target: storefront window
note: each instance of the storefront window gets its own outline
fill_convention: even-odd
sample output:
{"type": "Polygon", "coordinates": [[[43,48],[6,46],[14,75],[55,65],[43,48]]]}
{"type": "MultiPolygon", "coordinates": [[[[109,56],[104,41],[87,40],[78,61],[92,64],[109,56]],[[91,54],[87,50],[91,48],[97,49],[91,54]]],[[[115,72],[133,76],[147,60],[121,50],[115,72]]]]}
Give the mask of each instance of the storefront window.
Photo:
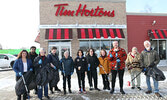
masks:
{"type": "Polygon", "coordinates": [[[166,41],[164,40],[160,40],[159,43],[159,55],[161,60],[165,60],[166,58],[166,41]]]}
{"type": "Polygon", "coordinates": [[[87,51],[88,51],[89,47],[89,41],[80,41],[80,49],[83,50],[84,54],[85,56],[87,51]]]}
{"type": "Polygon", "coordinates": [[[161,60],[166,60],[166,47],[167,43],[166,45],[166,40],[154,40],[152,41],[151,42],[152,48],[158,52],[160,59],[161,60]]]}
{"type": "Polygon", "coordinates": [[[158,51],[157,46],[157,41],[151,41],[151,45],[152,49],[158,51]]]}
{"type": "Polygon", "coordinates": [[[87,52],[89,48],[93,48],[94,49],[96,54],[97,54],[98,58],[100,55],[100,50],[102,49],[106,50],[106,51],[108,55],[109,51],[112,47],[112,41],[106,40],[105,41],[101,40],[96,41],[90,40],[88,41],[80,41],[80,50],[81,48],[84,52],[85,55],[86,53],[87,52]]]}

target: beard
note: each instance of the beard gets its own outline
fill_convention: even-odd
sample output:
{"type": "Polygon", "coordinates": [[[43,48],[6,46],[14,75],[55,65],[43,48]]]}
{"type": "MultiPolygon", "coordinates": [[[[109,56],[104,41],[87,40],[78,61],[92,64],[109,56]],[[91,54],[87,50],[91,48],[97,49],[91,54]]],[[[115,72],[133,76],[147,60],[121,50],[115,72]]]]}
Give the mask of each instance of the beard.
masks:
{"type": "Polygon", "coordinates": [[[146,47],[146,50],[149,51],[150,49],[150,47],[146,47]]]}

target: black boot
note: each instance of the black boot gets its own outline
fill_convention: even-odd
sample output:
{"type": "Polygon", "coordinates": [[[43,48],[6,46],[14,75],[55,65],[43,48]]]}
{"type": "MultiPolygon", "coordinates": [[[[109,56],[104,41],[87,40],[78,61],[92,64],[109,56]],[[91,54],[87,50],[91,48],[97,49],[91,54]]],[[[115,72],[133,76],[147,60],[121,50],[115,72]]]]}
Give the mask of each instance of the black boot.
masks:
{"type": "Polygon", "coordinates": [[[72,93],[71,89],[69,89],[69,93],[72,93]]]}
{"type": "Polygon", "coordinates": [[[124,90],[122,89],[120,89],[121,94],[125,94],[124,90]]]}
{"type": "Polygon", "coordinates": [[[64,95],[66,95],[66,89],[64,89],[64,95]]]}
{"type": "Polygon", "coordinates": [[[110,94],[113,94],[114,93],[114,89],[113,88],[110,92],[110,94]]]}
{"type": "Polygon", "coordinates": [[[106,82],[106,89],[110,90],[109,82],[106,82]]]}
{"type": "Polygon", "coordinates": [[[62,92],[61,91],[56,85],[55,90],[56,91],[62,92]]]}

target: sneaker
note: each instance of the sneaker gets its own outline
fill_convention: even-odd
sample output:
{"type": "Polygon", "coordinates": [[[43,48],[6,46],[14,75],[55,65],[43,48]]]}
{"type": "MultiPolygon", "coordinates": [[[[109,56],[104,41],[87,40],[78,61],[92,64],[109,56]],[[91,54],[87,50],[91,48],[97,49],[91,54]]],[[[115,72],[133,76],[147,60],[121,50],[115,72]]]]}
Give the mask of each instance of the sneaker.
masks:
{"type": "Polygon", "coordinates": [[[48,99],[50,99],[50,97],[48,96],[44,96],[48,99]]]}
{"type": "Polygon", "coordinates": [[[106,90],[108,88],[104,87],[103,86],[103,90],[106,90]]]}
{"type": "Polygon", "coordinates": [[[84,89],[83,93],[86,94],[87,93],[84,89]]]}
{"type": "Polygon", "coordinates": [[[81,94],[82,93],[81,88],[80,88],[78,93],[81,94]]]}
{"type": "Polygon", "coordinates": [[[113,88],[110,92],[110,94],[113,94],[114,93],[114,89],[113,88]]]}
{"type": "Polygon", "coordinates": [[[131,87],[131,89],[135,89],[135,87],[131,87]]]}
{"type": "Polygon", "coordinates": [[[141,88],[139,87],[136,88],[139,90],[141,90],[141,88]]]}
{"type": "Polygon", "coordinates": [[[144,93],[149,94],[153,92],[149,90],[144,93]]]}
{"type": "Polygon", "coordinates": [[[125,94],[124,90],[122,89],[120,89],[121,94],[125,94]]]}
{"type": "Polygon", "coordinates": [[[100,89],[99,88],[95,88],[95,90],[100,91],[100,89]]]}
{"type": "Polygon", "coordinates": [[[162,97],[163,96],[158,93],[156,93],[154,94],[158,97],[162,97]]]}
{"type": "Polygon", "coordinates": [[[93,90],[93,87],[90,87],[89,89],[90,91],[93,90]]]}

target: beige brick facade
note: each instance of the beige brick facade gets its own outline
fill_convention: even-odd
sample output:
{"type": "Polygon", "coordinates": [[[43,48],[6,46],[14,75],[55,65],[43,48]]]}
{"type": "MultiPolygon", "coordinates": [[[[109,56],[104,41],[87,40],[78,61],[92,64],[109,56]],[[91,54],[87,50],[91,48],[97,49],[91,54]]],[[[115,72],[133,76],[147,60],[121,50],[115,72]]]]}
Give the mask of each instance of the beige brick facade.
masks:
{"type": "MultiPolygon", "coordinates": [[[[125,0],[104,0],[92,0],[94,1],[88,0],[40,0],[40,25],[57,25],[55,24],[66,25],[74,24],[78,23],[80,25],[94,24],[101,25],[108,25],[112,24],[117,25],[127,25],[126,22],[126,4],[125,0]],[[53,6],[56,4],[63,4],[66,3],[70,4],[67,6],[65,6],[65,9],[72,10],[77,10],[80,3],[81,5],[82,3],[82,9],[84,4],[88,5],[87,6],[86,9],[90,9],[89,10],[93,8],[94,10],[98,5],[100,8],[104,8],[104,10],[110,11],[114,10],[115,12],[115,17],[101,16],[103,17],[93,16],[94,17],[88,16],[55,16],[55,14],[57,9],[58,8],[53,6]],[[115,2],[116,1],[118,2],[115,2]]],[[[77,38],[77,30],[75,27],[72,31],[73,36],[73,40],[71,42],[72,56],[75,57],[76,55],[76,53],[79,48],[79,41],[77,38]]],[[[45,40],[45,29],[40,29],[40,47],[42,47],[46,48],[46,51],[48,48],[48,41],[45,40]]],[[[123,29],[125,37],[125,40],[122,40],[120,41],[121,47],[125,48],[127,52],[127,28],[123,29]]]]}

